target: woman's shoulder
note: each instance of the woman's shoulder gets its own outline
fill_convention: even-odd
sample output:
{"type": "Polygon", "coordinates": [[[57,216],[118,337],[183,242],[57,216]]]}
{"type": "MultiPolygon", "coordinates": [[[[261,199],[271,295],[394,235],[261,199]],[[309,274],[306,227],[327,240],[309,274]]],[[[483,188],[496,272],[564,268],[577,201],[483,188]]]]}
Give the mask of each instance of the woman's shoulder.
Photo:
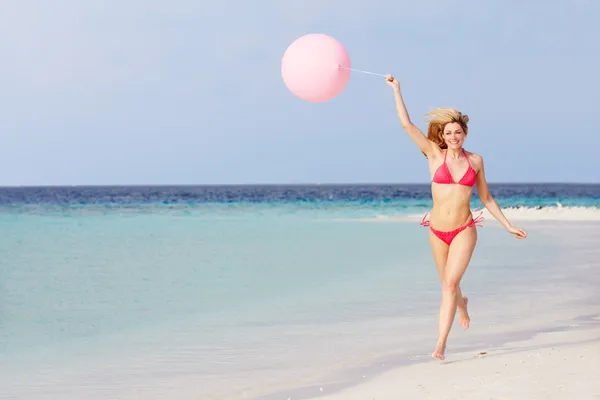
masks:
{"type": "Polygon", "coordinates": [[[470,162],[475,164],[478,165],[482,165],[483,163],[483,157],[479,154],[465,150],[468,158],[470,162]]]}

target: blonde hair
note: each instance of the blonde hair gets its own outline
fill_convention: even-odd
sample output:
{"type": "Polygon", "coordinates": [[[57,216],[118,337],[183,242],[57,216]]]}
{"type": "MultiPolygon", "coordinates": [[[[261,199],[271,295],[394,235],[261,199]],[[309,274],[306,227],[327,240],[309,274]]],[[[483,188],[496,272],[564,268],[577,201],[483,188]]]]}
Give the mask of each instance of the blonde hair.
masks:
{"type": "Polygon", "coordinates": [[[445,126],[449,123],[459,123],[466,134],[468,134],[468,125],[469,119],[468,115],[462,113],[456,109],[452,108],[439,108],[425,114],[428,118],[429,121],[427,138],[438,145],[442,149],[448,148],[443,137],[443,133],[445,126]]]}

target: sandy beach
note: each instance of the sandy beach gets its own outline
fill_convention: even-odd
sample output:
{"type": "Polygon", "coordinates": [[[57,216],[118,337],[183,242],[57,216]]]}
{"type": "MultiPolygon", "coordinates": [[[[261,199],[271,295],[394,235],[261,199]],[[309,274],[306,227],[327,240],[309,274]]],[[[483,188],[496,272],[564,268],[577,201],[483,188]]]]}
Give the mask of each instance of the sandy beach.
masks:
{"type": "MultiPolygon", "coordinates": [[[[458,351],[448,349],[445,361],[427,360],[424,355],[418,363],[396,368],[371,377],[364,377],[364,382],[331,394],[324,394],[313,399],[325,400],[460,399],[528,400],[539,399],[600,399],[600,308],[593,305],[597,296],[591,299],[592,306],[567,310],[567,314],[576,319],[569,322],[569,317],[550,325],[536,327],[535,315],[525,308],[518,319],[509,322],[505,328],[514,323],[529,323],[533,333],[529,338],[510,341],[509,334],[505,343],[499,346],[482,347],[478,350],[458,351]]],[[[596,251],[590,252],[598,238],[600,214],[597,210],[553,207],[545,209],[508,209],[502,210],[510,220],[543,230],[564,236],[565,240],[579,256],[572,253],[572,263],[566,271],[567,277],[572,274],[574,265],[587,263],[585,274],[598,274],[597,256],[590,258],[596,251]],[[589,256],[581,257],[585,252],[589,256]]],[[[484,215],[492,226],[499,225],[488,212],[484,210],[484,215]]],[[[414,215],[408,218],[415,219],[421,217],[414,215]]],[[[587,275],[589,279],[596,279],[591,275],[587,275]]]]}
{"type": "Polygon", "coordinates": [[[361,400],[432,399],[508,399],[512,400],[555,399],[600,399],[600,325],[600,316],[596,316],[594,327],[582,330],[542,333],[529,340],[511,343],[503,347],[488,351],[451,354],[444,362],[432,361],[395,369],[357,386],[335,394],[318,397],[319,400],[361,400]]]}

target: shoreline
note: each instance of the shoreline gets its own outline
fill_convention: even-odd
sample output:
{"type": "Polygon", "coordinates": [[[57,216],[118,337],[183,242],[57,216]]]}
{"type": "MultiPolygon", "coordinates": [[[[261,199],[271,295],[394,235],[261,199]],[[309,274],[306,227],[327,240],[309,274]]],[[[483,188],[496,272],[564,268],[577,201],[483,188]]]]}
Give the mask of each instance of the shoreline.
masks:
{"type": "MultiPolygon", "coordinates": [[[[452,330],[445,361],[434,360],[430,355],[433,348],[434,333],[427,334],[429,343],[411,348],[412,354],[408,354],[407,348],[364,360],[363,366],[348,368],[342,373],[332,374],[303,387],[299,386],[252,398],[254,400],[347,400],[445,398],[467,398],[463,392],[453,392],[452,381],[448,380],[447,392],[435,392],[440,385],[434,383],[432,388],[425,383],[419,383],[422,387],[410,387],[412,382],[403,377],[411,376],[413,380],[421,379],[425,382],[438,378],[437,368],[445,368],[443,374],[452,373],[457,383],[478,394],[472,398],[547,399],[553,395],[539,392],[520,397],[520,392],[493,395],[486,392],[477,392],[484,387],[473,383],[490,382],[497,386],[512,385],[511,380],[518,379],[522,371],[520,362],[532,359],[532,348],[546,349],[548,344],[561,348],[564,342],[571,350],[563,350],[571,355],[567,363],[541,359],[536,371],[531,371],[531,379],[542,381],[549,373],[563,369],[565,375],[577,365],[572,365],[574,354],[589,352],[591,347],[597,349],[595,357],[596,376],[600,376],[600,314],[597,303],[599,297],[594,287],[598,265],[597,258],[589,251],[595,246],[592,238],[598,231],[598,221],[591,221],[587,224],[568,220],[555,221],[532,221],[538,229],[543,228],[543,235],[532,236],[534,246],[544,245],[551,236],[556,242],[551,246],[561,245],[560,257],[549,260],[542,258],[535,264],[525,259],[523,267],[535,267],[534,272],[522,277],[529,280],[546,270],[539,265],[551,262],[542,292],[535,284],[529,291],[527,282],[523,282],[515,292],[509,292],[507,302],[495,305],[493,297],[481,302],[475,296],[485,295],[485,288],[467,288],[474,302],[469,304],[472,323],[469,331],[463,332],[456,320],[452,330]],[[505,360],[514,367],[507,370],[493,370],[497,359],[505,360]],[[569,252],[584,250],[587,256],[573,260],[569,252]],[[470,360],[485,362],[483,371],[478,369],[481,364],[469,363],[470,360]],[[559,267],[574,262],[568,271],[559,267]],[[553,371],[546,371],[543,366],[545,361],[553,371]],[[456,371],[454,365],[468,364],[456,371]],[[584,338],[591,339],[591,343],[583,343],[584,338]],[[491,313],[486,312],[491,305],[491,313]]],[[[594,399],[581,392],[567,398],[559,392],[559,398],[594,399]]],[[[507,262],[519,261],[519,255],[515,253],[507,262]]],[[[501,228],[497,222],[489,225],[495,228],[501,228]]],[[[432,330],[435,324],[435,317],[432,321],[432,330]]],[[[478,263],[486,262],[484,257],[478,263]]]]}
{"type": "Polygon", "coordinates": [[[595,318],[594,326],[581,329],[545,331],[536,334],[527,339],[508,341],[494,351],[464,351],[455,354],[448,360],[440,362],[435,360],[398,368],[380,374],[372,379],[327,395],[307,397],[311,400],[335,400],[374,399],[378,400],[404,398],[419,399],[440,398],[475,399],[486,398],[541,399],[558,398],[597,399],[600,394],[600,344],[600,313],[595,318]]]}
{"type": "MultiPolygon", "coordinates": [[[[473,338],[475,343],[465,345],[463,336],[459,343],[449,344],[444,361],[434,360],[428,352],[410,356],[405,352],[388,355],[368,365],[346,370],[342,376],[332,376],[322,382],[302,387],[291,388],[248,398],[252,400],[275,400],[279,399],[300,400],[355,400],[372,399],[379,400],[404,398],[409,395],[411,399],[430,398],[421,397],[428,388],[426,383],[413,383],[419,379],[429,383],[439,368],[446,368],[440,375],[447,374],[447,369],[457,365],[468,364],[467,368],[462,366],[460,379],[469,383],[476,380],[478,375],[481,380],[490,378],[488,368],[497,368],[496,362],[481,373],[481,362],[488,359],[494,360],[499,359],[508,366],[523,365],[536,354],[551,349],[553,353],[567,354],[572,360],[575,353],[589,352],[590,346],[596,349],[596,355],[589,355],[596,369],[589,376],[600,376],[600,312],[590,305],[583,314],[567,319],[560,319],[554,322],[545,322],[539,326],[513,330],[506,330],[486,335],[480,332],[475,333],[473,338]],[[472,365],[478,369],[463,372],[472,365]]],[[[465,386],[459,397],[450,397],[463,399],[464,393],[480,388],[465,386]]],[[[499,376],[505,378],[510,375],[510,369],[505,368],[499,376]]],[[[489,393],[477,393],[473,398],[489,398],[489,393]]],[[[436,398],[443,396],[444,392],[436,392],[436,398]]],[[[600,380],[596,387],[600,396],[600,380]]],[[[586,399],[579,394],[573,398],[586,399]]],[[[458,330],[460,326],[455,326],[452,330],[458,330]]],[[[518,375],[523,371],[513,371],[518,375]]],[[[438,382],[429,384],[435,387],[438,382]]]]}
{"type": "MultiPolygon", "coordinates": [[[[354,251],[360,244],[368,255],[355,270],[342,263],[337,274],[320,278],[337,284],[309,286],[289,303],[279,302],[282,312],[286,304],[299,305],[289,310],[290,314],[305,310],[295,318],[268,318],[263,325],[257,313],[248,324],[207,325],[215,334],[202,337],[204,321],[190,317],[180,321],[166,319],[166,325],[133,326],[127,335],[100,335],[97,342],[86,338],[65,342],[66,353],[54,345],[49,346],[47,361],[41,362],[40,353],[31,351],[31,364],[17,368],[5,360],[6,382],[0,386],[19,398],[44,394],[53,398],[64,398],[67,392],[78,392],[78,397],[99,398],[109,392],[121,399],[204,398],[214,400],[327,400],[423,398],[465,398],[446,394],[458,390],[451,384],[458,384],[478,394],[477,398],[490,398],[487,392],[501,385],[508,386],[523,373],[521,361],[509,358],[511,368],[495,370],[499,365],[488,363],[502,357],[535,357],[529,352],[533,345],[542,348],[548,343],[560,347],[565,342],[576,347],[576,351],[593,351],[597,342],[583,343],[586,334],[591,341],[600,323],[597,288],[600,283],[597,243],[598,222],[541,221],[525,225],[533,229],[529,241],[517,241],[501,232],[493,222],[474,259],[473,270],[464,282],[472,321],[470,329],[466,333],[456,323],[451,333],[446,361],[440,362],[430,357],[437,334],[437,277],[425,248],[407,227],[354,224],[351,235],[336,237],[354,251]],[[330,305],[341,314],[313,313],[321,305],[330,305]],[[399,289],[417,293],[417,297],[397,295],[399,289]],[[442,370],[443,380],[428,388],[428,380],[437,379],[442,370]],[[43,370],[49,361],[55,363],[51,372],[43,370]],[[374,307],[369,301],[393,305],[374,307]],[[345,271],[356,274],[344,279],[345,271]],[[447,392],[433,392],[445,386],[447,392]]],[[[574,367],[570,357],[567,363],[554,365],[552,372],[537,367],[527,379],[540,380],[557,369],[574,367]]],[[[334,223],[325,227],[332,236],[347,228],[334,223]]],[[[495,399],[519,397],[521,392],[491,396],[495,399]]],[[[327,258],[319,267],[326,269],[339,258],[327,258]]],[[[549,398],[536,394],[525,398],[549,398]]],[[[586,398],[578,394],[567,398],[586,398]]]]}

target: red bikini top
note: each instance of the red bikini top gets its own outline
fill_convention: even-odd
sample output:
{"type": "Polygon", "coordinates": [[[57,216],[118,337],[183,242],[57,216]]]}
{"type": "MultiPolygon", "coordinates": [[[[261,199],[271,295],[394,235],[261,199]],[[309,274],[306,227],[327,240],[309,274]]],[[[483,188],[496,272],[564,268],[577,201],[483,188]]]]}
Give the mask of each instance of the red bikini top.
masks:
{"type": "Polygon", "coordinates": [[[457,183],[463,185],[472,187],[476,181],[476,172],[472,167],[466,154],[465,150],[463,148],[463,153],[469,165],[467,170],[459,182],[455,182],[450,172],[446,162],[447,151],[446,151],[443,164],[437,169],[433,177],[432,182],[440,184],[453,184],[457,183]]]}

